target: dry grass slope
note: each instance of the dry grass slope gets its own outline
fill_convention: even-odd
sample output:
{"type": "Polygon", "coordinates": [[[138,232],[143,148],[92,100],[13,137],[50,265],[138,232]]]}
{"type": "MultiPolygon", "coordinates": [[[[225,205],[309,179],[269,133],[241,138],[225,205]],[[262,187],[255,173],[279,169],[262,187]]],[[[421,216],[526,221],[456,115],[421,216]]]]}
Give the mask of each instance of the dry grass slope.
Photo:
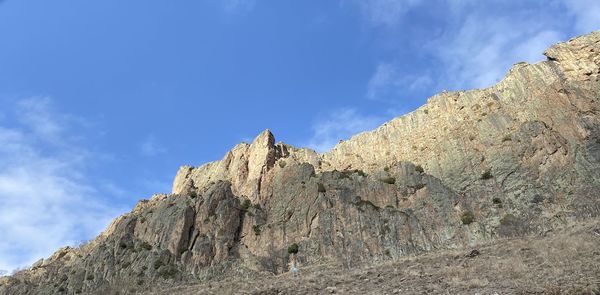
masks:
{"type": "Polygon", "coordinates": [[[323,265],[302,269],[300,278],[294,278],[287,274],[276,276],[265,276],[257,279],[245,280],[231,279],[194,286],[177,288],[159,292],[163,294],[183,295],[192,294],[382,294],[587,294],[594,295],[600,293],[600,220],[592,223],[574,226],[554,233],[549,233],[544,237],[533,237],[506,239],[468,249],[444,251],[406,258],[393,262],[353,269],[347,269],[339,265],[323,265]]]}

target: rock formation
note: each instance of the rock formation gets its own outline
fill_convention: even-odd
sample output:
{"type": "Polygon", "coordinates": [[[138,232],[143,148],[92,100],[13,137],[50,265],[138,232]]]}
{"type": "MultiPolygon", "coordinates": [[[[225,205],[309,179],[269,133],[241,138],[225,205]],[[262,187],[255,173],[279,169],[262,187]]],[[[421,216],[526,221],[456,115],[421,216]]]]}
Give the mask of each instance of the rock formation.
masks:
{"type": "Polygon", "coordinates": [[[553,46],[546,51],[547,60],[536,64],[516,64],[501,82],[487,89],[442,93],[431,98],[418,110],[390,121],[373,131],[359,134],[322,154],[276,142],[272,133],[266,129],[251,144],[243,143],[236,146],[221,160],[198,167],[183,166],[175,177],[172,194],[155,196],[139,202],[133,211],[118,218],[96,239],[78,248],[63,248],[47,259],[18,274],[0,280],[0,294],[101,294],[134,292],[233,276],[250,276],[262,272],[280,273],[287,271],[287,247],[294,242],[300,245],[300,263],[309,264],[337,261],[349,267],[445,248],[458,248],[501,237],[545,233],[579,220],[597,218],[600,208],[600,31],[553,46]]]}

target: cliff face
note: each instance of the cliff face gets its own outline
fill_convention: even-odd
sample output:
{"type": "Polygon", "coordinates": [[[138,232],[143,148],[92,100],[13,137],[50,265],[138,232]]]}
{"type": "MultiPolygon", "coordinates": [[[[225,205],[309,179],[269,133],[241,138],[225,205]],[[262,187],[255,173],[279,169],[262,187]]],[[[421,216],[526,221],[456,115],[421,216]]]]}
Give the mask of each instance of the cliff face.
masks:
{"type": "Polygon", "coordinates": [[[405,160],[422,165],[427,172],[440,178],[454,189],[464,191],[477,184],[479,176],[490,169],[496,180],[519,179],[525,174],[529,183],[552,172],[553,167],[562,167],[567,159],[575,159],[580,155],[591,161],[597,162],[598,155],[593,142],[598,139],[598,94],[599,56],[598,32],[553,47],[546,51],[548,61],[532,65],[518,64],[513,67],[503,81],[490,88],[463,92],[446,92],[430,98],[427,104],[411,114],[394,119],[372,132],[366,132],[338,145],[331,151],[323,155],[324,169],[341,169],[351,167],[363,167],[371,170],[391,161],[405,160]],[[529,173],[512,172],[516,166],[529,173]]]}
{"type": "Polygon", "coordinates": [[[265,271],[278,273],[286,271],[287,247],[294,242],[300,246],[299,260],[305,264],[339,260],[349,267],[444,248],[457,248],[499,237],[546,233],[554,229],[582,219],[597,218],[600,211],[600,31],[552,47],[546,51],[547,61],[534,64],[516,64],[501,83],[487,89],[442,93],[429,99],[428,103],[414,112],[392,120],[375,130],[357,135],[323,154],[275,142],[274,136],[267,129],[250,144],[242,143],[233,148],[222,160],[197,167],[184,166],[177,172],[171,195],[158,195],[140,202],[132,212],[120,217],[97,239],[77,249],[65,248],[26,271],[0,281],[0,294],[69,294],[142,290],[227,276],[250,275],[265,271]]]}

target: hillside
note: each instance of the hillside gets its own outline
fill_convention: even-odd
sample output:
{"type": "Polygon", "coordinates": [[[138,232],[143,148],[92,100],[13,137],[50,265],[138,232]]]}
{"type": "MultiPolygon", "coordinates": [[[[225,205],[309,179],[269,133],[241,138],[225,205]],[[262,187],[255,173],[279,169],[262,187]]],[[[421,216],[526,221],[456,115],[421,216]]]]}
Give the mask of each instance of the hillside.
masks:
{"type": "MultiPolygon", "coordinates": [[[[415,257],[423,268],[430,268],[427,258],[461,253],[476,245],[494,245],[503,241],[520,246],[529,239],[597,221],[600,212],[600,31],[553,46],[546,51],[547,60],[536,64],[516,64],[502,81],[490,88],[437,94],[416,111],[389,121],[375,130],[357,135],[322,154],[276,142],[273,134],[266,129],[251,142],[238,144],[220,160],[197,167],[183,166],[174,179],[172,194],[155,196],[139,202],[131,212],[118,218],[96,239],[78,248],[65,248],[14,276],[0,279],[0,294],[114,294],[140,293],[221,280],[258,280],[287,272],[288,246],[296,242],[300,247],[299,260],[304,267],[338,265],[352,276],[374,265],[389,273],[394,268],[401,272],[407,256],[415,257]]],[[[586,262],[598,261],[592,249],[594,244],[585,242],[564,249],[593,255],[586,262]]],[[[512,251],[496,252],[511,246],[487,247],[483,255],[511,255],[512,251]]],[[[559,263],[551,266],[577,272],[578,265],[559,263]]],[[[499,273],[498,278],[508,281],[501,269],[483,270],[499,273]]],[[[599,271],[592,266],[584,273],[598,276],[599,271]]],[[[345,276],[336,267],[330,277],[345,276]]],[[[449,276],[442,270],[437,270],[437,277],[449,276]]],[[[559,271],[545,275],[560,277],[559,271]]],[[[491,274],[486,274],[486,281],[493,281],[491,274]]],[[[359,288],[345,291],[365,292],[359,288]]],[[[426,281],[427,287],[437,281],[426,281]]],[[[448,260],[448,256],[432,263],[448,260]]],[[[386,281],[395,279],[384,275],[386,281]]]]}
{"type": "Polygon", "coordinates": [[[276,275],[267,274],[250,280],[243,280],[232,278],[221,281],[175,288],[153,294],[167,293],[177,295],[206,294],[389,294],[568,294],[588,295],[600,294],[600,251],[596,248],[600,240],[600,228],[598,222],[580,224],[542,236],[502,239],[480,245],[473,249],[443,250],[370,265],[359,268],[345,269],[343,265],[337,264],[320,265],[303,268],[299,276],[295,278],[288,273],[276,275]]]}

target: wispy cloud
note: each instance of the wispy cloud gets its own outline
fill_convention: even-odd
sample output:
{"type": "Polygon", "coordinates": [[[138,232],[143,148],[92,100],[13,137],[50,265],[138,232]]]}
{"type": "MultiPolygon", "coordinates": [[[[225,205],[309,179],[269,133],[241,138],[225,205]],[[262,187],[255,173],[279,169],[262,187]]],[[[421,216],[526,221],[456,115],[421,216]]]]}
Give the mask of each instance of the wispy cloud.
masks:
{"type": "Polygon", "coordinates": [[[313,125],[313,135],[306,145],[307,146],[319,152],[324,152],[330,149],[337,144],[340,140],[345,139],[360,132],[373,129],[384,122],[385,118],[374,116],[362,115],[354,109],[348,108],[336,110],[329,115],[318,120],[313,125]]]}
{"type": "Polygon", "coordinates": [[[167,151],[166,147],[165,147],[152,135],[148,135],[143,141],[140,145],[140,151],[143,156],[152,157],[160,155],[166,153],[167,151]]]}
{"type": "Polygon", "coordinates": [[[390,91],[395,92],[396,88],[403,84],[400,75],[397,70],[392,64],[388,63],[380,63],[372,77],[368,83],[367,98],[374,100],[386,96],[386,95],[381,92],[388,92],[390,91]]]}
{"type": "Polygon", "coordinates": [[[367,1],[357,0],[342,0],[341,5],[354,5],[358,7],[363,17],[369,21],[372,24],[376,26],[394,26],[398,24],[402,17],[412,8],[420,4],[423,0],[371,0],[367,1]]]}
{"type": "MultiPolygon", "coordinates": [[[[474,0],[437,0],[433,1],[411,0],[403,1],[387,0],[360,1],[356,0],[340,0],[341,5],[357,8],[363,21],[369,24],[367,33],[377,35],[376,45],[386,58],[374,65],[374,71],[366,86],[366,99],[391,103],[390,109],[408,110],[402,106],[406,101],[426,98],[410,96],[416,93],[424,95],[443,90],[455,90],[488,87],[499,81],[513,64],[522,61],[533,63],[544,59],[543,51],[554,43],[567,39],[574,32],[583,33],[600,28],[600,2],[591,0],[561,0],[518,2],[510,2],[495,0],[483,2],[474,0]]],[[[341,139],[361,131],[374,128],[383,121],[380,117],[360,115],[355,109],[337,110],[329,117],[319,121],[314,125],[314,135],[309,145],[317,150],[322,151],[329,149],[341,139]]]]}
{"type": "Polygon", "coordinates": [[[442,88],[458,89],[487,87],[499,81],[505,74],[510,66],[517,62],[524,61],[532,63],[543,59],[543,54],[544,49],[564,38],[562,34],[549,28],[530,15],[524,14],[520,17],[513,17],[493,16],[482,13],[473,13],[465,16],[464,21],[458,24],[456,30],[451,31],[439,38],[430,42],[426,48],[431,56],[442,64],[444,70],[440,72],[437,79],[442,88]]]}
{"type": "Polygon", "coordinates": [[[389,102],[402,96],[406,90],[412,90],[424,88],[433,84],[433,80],[428,75],[418,76],[408,73],[400,73],[399,66],[393,63],[379,63],[367,86],[367,98],[371,100],[385,101],[389,102]]]}
{"type": "Polygon", "coordinates": [[[580,34],[588,33],[589,32],[600,29],[600,1],[594,0],[565,0],[564,3],[569,11],[574,17],[576,31],[580,34]]]}
{"type": "Polygon", "coordinates": [[[364,14],[364,19],[374,24],[388,24],[386,31],[390,40],[401,35],[412,34],[408,41],[398,45],[397,53],[388,60],[379,63],[367,85],[366,98],[373,100],[389,101],[403,99],[402,94],[419,90],[423,92],[447,89],[452,90],[489,87],[501,79],[512,64],[523,61],[532,63],[543,59],[542,51],[551,45],[569,37],[574,28],[581,33],[600,28],[600,2],[583,0],[567,1],[533,1],[525,3],[508,3],[500,1],[484,2],[465,0],[463,1],[434,1],[421,3],[417,1],[366,1],[361,3],[362,10],[370,13],[364,14]],[[426,29],[429,34],[420,34],[409,31],[403,26],[395,25],[413,14],[437,20],[442,27],[433,27],[426,29]],[[426,60],[421,66],[409,68],[407,58],[421,58],[426,60]],[[389,13],[377,13],[371,11],[379,11],[386,6],[389,13]],[[407,47],[411,48],[412,56],[406,56],[407,47]]]}
{"type": "Polygon", "coordinates": [[[11,108],[14,113],[9,114],[10,118],[21,118],[9,124],[0,123],[0,211],[0,231],[2,235],[0,242],[0,269],[7,270],[28,265],[40,258],[48,256],[59,247],[69,244],[73,244],[82,239],[91,237],[100,232],[116,214],[116,210],[105,205],[98,196],[99,192],[92,186],[86,177],[85,167],[92,155],[75,140],[70,131],[67,118],[53,109],[51,100],[47,98],[34,98],[21,101],[11,108]],[[57,142],[56,138],[61,138],[62,142],[57,142]]]}
{"type": "Polygon", "coordinates": [[[247,13],[253,10],[256,4],[256,0],[222,0],[218,2],[220,2],[223,8],[226,13],[231,15],[242,14],[247,13]]]}
{"type": "Polygon", "coordinates": [[[53,109],[52,102],[49,97],[32,97],[34,98],[24,99],[16,103],[16,112],[20,115],[16,118],[21,125],[29,130],[33,136],[39,140],[49,142],[55,145],[60,145],[64,142],[62,136],[66,134],[64,127],[78,120],[71,116],[64,114],[60,114],[53,109]]]}

